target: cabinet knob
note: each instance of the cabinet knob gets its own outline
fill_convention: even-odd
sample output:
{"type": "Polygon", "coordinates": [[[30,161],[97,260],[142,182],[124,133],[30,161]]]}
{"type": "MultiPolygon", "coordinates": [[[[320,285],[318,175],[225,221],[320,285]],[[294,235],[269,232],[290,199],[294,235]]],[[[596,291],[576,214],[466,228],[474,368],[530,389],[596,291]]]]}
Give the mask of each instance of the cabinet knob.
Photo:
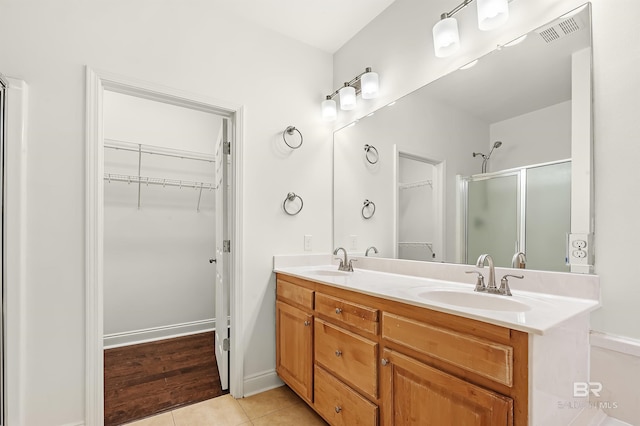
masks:
{"type": "Polygon", "coordinates": [[[338,413],[340,413],[342,409],[340,406],[336,406],[335,408],[335,412],[338,413]]]}
{"type": "Polygon", "coordinates": [[[342,355],[342,351],[340,350],[336,350],[335,353],[336,357],[340,357],[342,355]]]}
{"type": "Polygon", "coordinates": [[[335,311],[336,314],[340,314],[342,313],[342,309],[340,308],[336,308],[335,311]]]}
{"type": "Polygon", "coordinates": [[[389,361],[388,360],[383,358],[382,360],[381,358],[381,364],[384,366],[388,365],[389,361]]]}
{"type": "Polygon", "coordinates": [[[304,320],[304,326],[310,326],[311,322],[310,324],[310,321],[306,320],[305,322],[304,320]]]}

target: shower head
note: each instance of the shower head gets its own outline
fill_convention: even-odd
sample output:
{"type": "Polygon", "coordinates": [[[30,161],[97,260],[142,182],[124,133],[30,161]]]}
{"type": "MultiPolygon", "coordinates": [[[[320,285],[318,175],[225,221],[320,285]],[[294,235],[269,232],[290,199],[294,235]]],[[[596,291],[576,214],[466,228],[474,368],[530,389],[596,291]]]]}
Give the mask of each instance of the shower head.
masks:
{"type": "Polygon", "coordinates": [[[491,149],[491,150],[487,156],[487,159],[490,158],[491,155],[494,149],[501,147],[502,143],[501,141],[495,141],[493,145],[491,149]]]}

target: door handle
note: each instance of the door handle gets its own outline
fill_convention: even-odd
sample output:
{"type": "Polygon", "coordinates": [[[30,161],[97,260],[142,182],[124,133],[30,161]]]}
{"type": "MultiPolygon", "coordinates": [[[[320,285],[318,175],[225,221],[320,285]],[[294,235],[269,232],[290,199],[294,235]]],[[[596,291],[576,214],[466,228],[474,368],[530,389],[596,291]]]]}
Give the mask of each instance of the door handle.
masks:
{"type": "Polygon", "coordinates": [[[217,261],[218,260],[214,258],[210,258],[209,261],[209,263],[216,263],[217,261]]]}

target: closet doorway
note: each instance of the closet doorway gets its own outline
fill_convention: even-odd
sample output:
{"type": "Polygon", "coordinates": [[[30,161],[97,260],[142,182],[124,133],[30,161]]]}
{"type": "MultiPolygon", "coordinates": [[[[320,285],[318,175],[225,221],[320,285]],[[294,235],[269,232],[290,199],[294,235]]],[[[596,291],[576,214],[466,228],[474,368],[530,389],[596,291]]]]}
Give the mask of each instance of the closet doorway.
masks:
{"type": "MultiPolygon", "coordinates": [[[[133,418],[107,418],[105,407],[106,396],[127,393],[104,385],[120,382],[118,368],[112,369],[114,357],[107,358],[107,351],[120,352],[122,348],[141,349],[138,360],[161,360],[160,370],[149,370],[159,384],[190,375],[196,380],[212,376],[209,369],[213,365],[219,389],[241,397],[242,357],[235,336],[235,319],[239,315],[236,282],[240,269],[239,223],[234,219],[242,214],[239,201],[242,108],[194,95],[87,69],[87,360],[87,424],[120,424],[133,418]],[[160,343],[173,347],[169,356],[154,352],[160,343]],[[117,377],[114,382],[106,376],[114,371],[117,377]],[[198,365],[188,364],[196,358],[203,362],[198,365]],[[197,354],[179,352],[195,348],[197,354]]],[[[196,401],[175,396],[190,386],[196,390],[196,398],[208,399],[208,384],[197,383],[163,390],[158,398],[158,412],[196,401]]],[[[135,378],[129,382],[147,383],[145,378],[135,378]]],[[[121,405],[120,411],[137,411],[121,405]]],[[[140,411],[142,417],[153,413],[140,411]]]]}
{"type": "Polygon", "coordinates": [[[421,261],[442,261],[444,252],[444,205],[443,196],[444,174],[444,163],[411,153],[399,151],[396,156],[396,179],[397,195],[396,204],[397,208],[396,258],[421,261]]]}

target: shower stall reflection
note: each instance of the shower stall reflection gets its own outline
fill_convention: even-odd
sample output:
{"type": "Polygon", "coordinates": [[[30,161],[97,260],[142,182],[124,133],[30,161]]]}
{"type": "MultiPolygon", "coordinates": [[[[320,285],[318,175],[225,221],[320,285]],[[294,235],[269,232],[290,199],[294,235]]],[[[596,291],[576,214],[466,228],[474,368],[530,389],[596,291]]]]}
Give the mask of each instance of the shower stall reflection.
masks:
{"type": "Polygon", "coordinates": [[[468,263],[483,253],[491,253],[496,266],[511,267],[514,254],[520,252],[526,253],[528,269],[568,272],[570,268],[566,264],[566,247],[567,235],[570,231],[571,175],[571,160],[529,166],[493,173],[475,175],[461,178],[461,203],[463,207],[461,241],[461,256],[463,262],[468,263]]]}

